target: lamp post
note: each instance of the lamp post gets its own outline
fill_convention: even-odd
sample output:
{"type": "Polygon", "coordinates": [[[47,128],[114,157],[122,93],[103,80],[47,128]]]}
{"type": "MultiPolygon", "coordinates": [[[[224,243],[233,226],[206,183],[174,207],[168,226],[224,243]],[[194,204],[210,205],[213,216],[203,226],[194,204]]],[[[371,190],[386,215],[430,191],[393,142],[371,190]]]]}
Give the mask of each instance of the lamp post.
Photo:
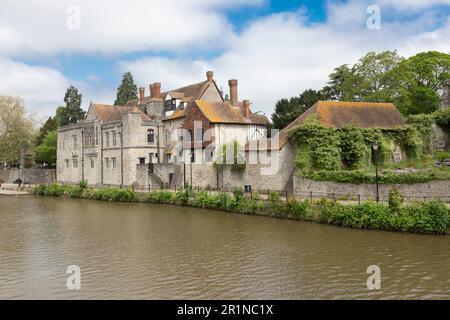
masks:
{"type": "Polygon", "coordinates": [[[373,160],[375,165],[376,181],[376,201],[379,202],[379,185],[378,170],[377,151],[379,147],[378,143],[375,140],[372,144],[372,146],[374,153],[373,160]]]}

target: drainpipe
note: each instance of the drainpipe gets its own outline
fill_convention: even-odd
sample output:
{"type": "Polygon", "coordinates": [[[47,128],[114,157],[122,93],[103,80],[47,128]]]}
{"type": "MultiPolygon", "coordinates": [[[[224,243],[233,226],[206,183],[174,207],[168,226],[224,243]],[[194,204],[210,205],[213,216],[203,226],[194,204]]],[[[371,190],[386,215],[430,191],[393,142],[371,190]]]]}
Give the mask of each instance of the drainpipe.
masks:
{"type": "Polygon", "coordinates": [[[101,178],[101,186],[103,186],[103,180],[104,182],[103,173],[103,128],[101,122],[100,124],[100,160],[101,178]]]}
{"type": "Polygon", "coordinates": [[[121,125],[120,128],[121,128],[120,137],[120,142],[121,160],[121,188],[123,188],[123,125],[121,125]]]}
{"type": "Polygon", "coordinates": [[[160,163],[160,152],[161,154],[160,149],[160,127],[161,126],[157,125],[157,153],[158,151],[157,163],[160,163]]]}
{"type": "Polygon", "coordinates": [[[81,162],[82,176],[82,180],[84,180],[84,129],[82,129],[81,132],[81,162]]]}

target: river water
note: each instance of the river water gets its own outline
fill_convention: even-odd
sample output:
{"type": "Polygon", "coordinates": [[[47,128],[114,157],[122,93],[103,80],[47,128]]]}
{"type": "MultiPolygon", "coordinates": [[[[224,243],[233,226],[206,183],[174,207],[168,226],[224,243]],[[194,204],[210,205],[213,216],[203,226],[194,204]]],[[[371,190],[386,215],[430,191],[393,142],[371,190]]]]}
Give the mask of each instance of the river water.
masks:
{"type": "Polygon", "coordinates": [[[78,298],[99,299],[317,299],[450,298],[450,236],[432,236],[356,230],[312,223],[274,219],[258,216],[250,216],[207,210],[164,205],[107,203],[89,200],[42,198],[32,196],[12,197],[0,196],[0,299],[74,299],[78,298]],[[66,285],[68,265],[78,265],[81,271],[81,290],[69,290],[66,285]],[[367,285],[367,267],[375,264],[381,269],[381,290],[368,290],[367,285]]]}

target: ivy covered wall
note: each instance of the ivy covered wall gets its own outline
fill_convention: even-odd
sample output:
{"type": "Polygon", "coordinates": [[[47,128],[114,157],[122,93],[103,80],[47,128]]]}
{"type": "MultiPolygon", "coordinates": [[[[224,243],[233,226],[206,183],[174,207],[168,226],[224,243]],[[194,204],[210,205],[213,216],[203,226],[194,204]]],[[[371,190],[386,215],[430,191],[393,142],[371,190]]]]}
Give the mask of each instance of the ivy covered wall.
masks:
{"type": "Polygon", "coordinates": [[[371,162],[376,161],[381,164],[394,161],[394,152],[400,151],[403,158],[414,159],[420,158],[422,154],[432,152],[433,130],[433,120],[416,118],[412,119],[410,124],[402,127],[385,129],[377,128],[358,128],[354,126],[348,126],[338,129],[322,126],[317,119],[309,118],[306,122],[288,133],[289,140],[299,146],[296,161],[297,168],[305,171],[312,170],[325,170],[358,169],[368,166],[371,162]],[[374,141],[378,142],[379,148],[374,157],[371,146],[374,141]]]}

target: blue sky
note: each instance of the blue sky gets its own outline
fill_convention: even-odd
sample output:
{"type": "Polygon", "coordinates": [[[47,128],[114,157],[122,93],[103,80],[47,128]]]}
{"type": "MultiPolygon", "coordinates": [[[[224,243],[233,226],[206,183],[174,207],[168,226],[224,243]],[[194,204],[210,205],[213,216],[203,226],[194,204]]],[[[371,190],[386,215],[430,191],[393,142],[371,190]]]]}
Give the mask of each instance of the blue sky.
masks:
{"type": "Polygon", "coordinates": [[[450,52],[450,0],[361,0],[318,1],[218,0],[174,0],[168,1],[126,0],[30,0],[27,6],[11,0],[3,0],[0,16],[0,94],[18,95],[23,98],[29,111],[42,118],[53,114],[56,107],[63,104],[62,100],[66,87],[72,84],[79,88],[83,95],[83,107],[87,108],[89,101],[112,103],[123,72],[131,70],[138,85],[147,87],[151,82],[160,81],[164,90],[204,80],[204,71],[212,69],[218,83],[227,92],[227,79],[235,78],[239,79],[239,98],[252,100],[252,109],[262,111],[269,115],[278,99],[295,95],[307,88],[318,89],[326,83],[328,75],[334,67],[344,63],[352,63],[369,51],[396,50],[405,57],[427,50],[450,52]],[[380,9],[381,19],[380,29],[372,30],[367,28],[368,5],[376,5],[380,9]]]}

